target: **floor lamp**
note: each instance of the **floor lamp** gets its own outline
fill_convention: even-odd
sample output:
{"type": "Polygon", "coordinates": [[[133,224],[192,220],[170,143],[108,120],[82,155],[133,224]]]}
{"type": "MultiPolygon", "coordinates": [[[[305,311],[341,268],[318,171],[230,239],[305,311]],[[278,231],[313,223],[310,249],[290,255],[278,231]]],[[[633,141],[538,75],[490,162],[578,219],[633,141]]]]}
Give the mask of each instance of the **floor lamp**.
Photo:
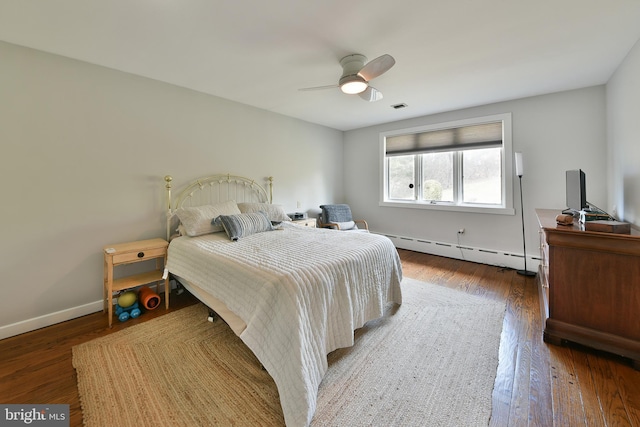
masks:
{"type": "Polygon", "coordinates": [[[527,270],[527,257],[526,248],[525,229],[524,216],[523,201],[522,182],[523,170],[522,153],[515,153],[515,164],[516,174],[519,179],[521,206],[522,235],[523,239],[524,268],[523,270],[517,270],[517,274],[531,277],[536,276],[536,272],[530,271],[527,270]]]}

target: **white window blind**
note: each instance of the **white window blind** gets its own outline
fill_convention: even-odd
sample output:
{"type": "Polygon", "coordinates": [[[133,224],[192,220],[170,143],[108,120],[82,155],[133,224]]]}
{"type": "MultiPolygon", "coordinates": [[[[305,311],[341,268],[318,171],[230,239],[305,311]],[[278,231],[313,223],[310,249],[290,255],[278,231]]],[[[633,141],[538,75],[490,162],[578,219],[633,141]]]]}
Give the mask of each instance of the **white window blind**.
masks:
{"type": "Polygon", "coordinates": [[[386,156],[393,156],[444,151],[455,151],[479,148],[501,147],[503,143],[503,130],[502,121],[444,129],[392,136],[386,137],[386,156]]]}

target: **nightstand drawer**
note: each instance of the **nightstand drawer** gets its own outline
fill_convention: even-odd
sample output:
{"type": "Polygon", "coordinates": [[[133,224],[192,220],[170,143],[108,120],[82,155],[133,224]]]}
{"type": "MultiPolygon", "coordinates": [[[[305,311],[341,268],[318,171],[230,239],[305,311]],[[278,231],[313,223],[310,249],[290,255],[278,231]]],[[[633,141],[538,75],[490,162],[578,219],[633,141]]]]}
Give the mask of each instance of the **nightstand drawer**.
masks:
{"type": "Polygon", "coordinates": [[[113,254],[113,263],[114,265],[118,264],[134,262],[140,261],[146,259],[150,259],[165,256],[166,252],[166,248],[155,248],[141,251],[129,252],[120,254],[116,253],[113,254]]]}

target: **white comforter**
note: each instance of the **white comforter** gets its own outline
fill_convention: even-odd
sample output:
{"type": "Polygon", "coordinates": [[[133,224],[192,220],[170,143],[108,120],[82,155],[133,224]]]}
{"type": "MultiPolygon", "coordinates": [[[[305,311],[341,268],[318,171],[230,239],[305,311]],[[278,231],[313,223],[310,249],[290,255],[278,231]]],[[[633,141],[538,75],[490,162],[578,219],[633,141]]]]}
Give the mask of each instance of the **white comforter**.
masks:
{"type": "Polygon", "coordinates": [[[277,386],[287,427],[308,426],[316,409],[318,387],[327,369],[327,354],[336,349],[354,345],[354,331],[369,320],[382,316],[388,302],[402,303],[400,284],[402,277],[401,265],[396,249],[388,238],[376,234],[317,229],[285,224],[282,230],[259,233],[232,243],[223,232],[197,237],[181,237],[173,240],[169,247],[168,270],[206,290],[222,301],[248,325],[240,337],[253,352],[273,378],[277,386]]]}

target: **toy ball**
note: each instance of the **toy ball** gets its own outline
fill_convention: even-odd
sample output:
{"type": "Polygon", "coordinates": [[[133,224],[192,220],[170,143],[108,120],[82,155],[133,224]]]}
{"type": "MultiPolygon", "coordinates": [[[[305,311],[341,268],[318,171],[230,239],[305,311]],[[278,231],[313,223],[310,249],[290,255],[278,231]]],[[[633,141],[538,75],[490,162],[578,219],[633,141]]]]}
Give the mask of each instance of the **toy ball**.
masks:
{"type": "Polygon", "coordinates": [[[135,292],[133,291],[128,291],[123,293],[119,296],[117,300],[117,304],[124,308],[126,308],[132,305],[136,302],[137,297],[135,292]]]}

